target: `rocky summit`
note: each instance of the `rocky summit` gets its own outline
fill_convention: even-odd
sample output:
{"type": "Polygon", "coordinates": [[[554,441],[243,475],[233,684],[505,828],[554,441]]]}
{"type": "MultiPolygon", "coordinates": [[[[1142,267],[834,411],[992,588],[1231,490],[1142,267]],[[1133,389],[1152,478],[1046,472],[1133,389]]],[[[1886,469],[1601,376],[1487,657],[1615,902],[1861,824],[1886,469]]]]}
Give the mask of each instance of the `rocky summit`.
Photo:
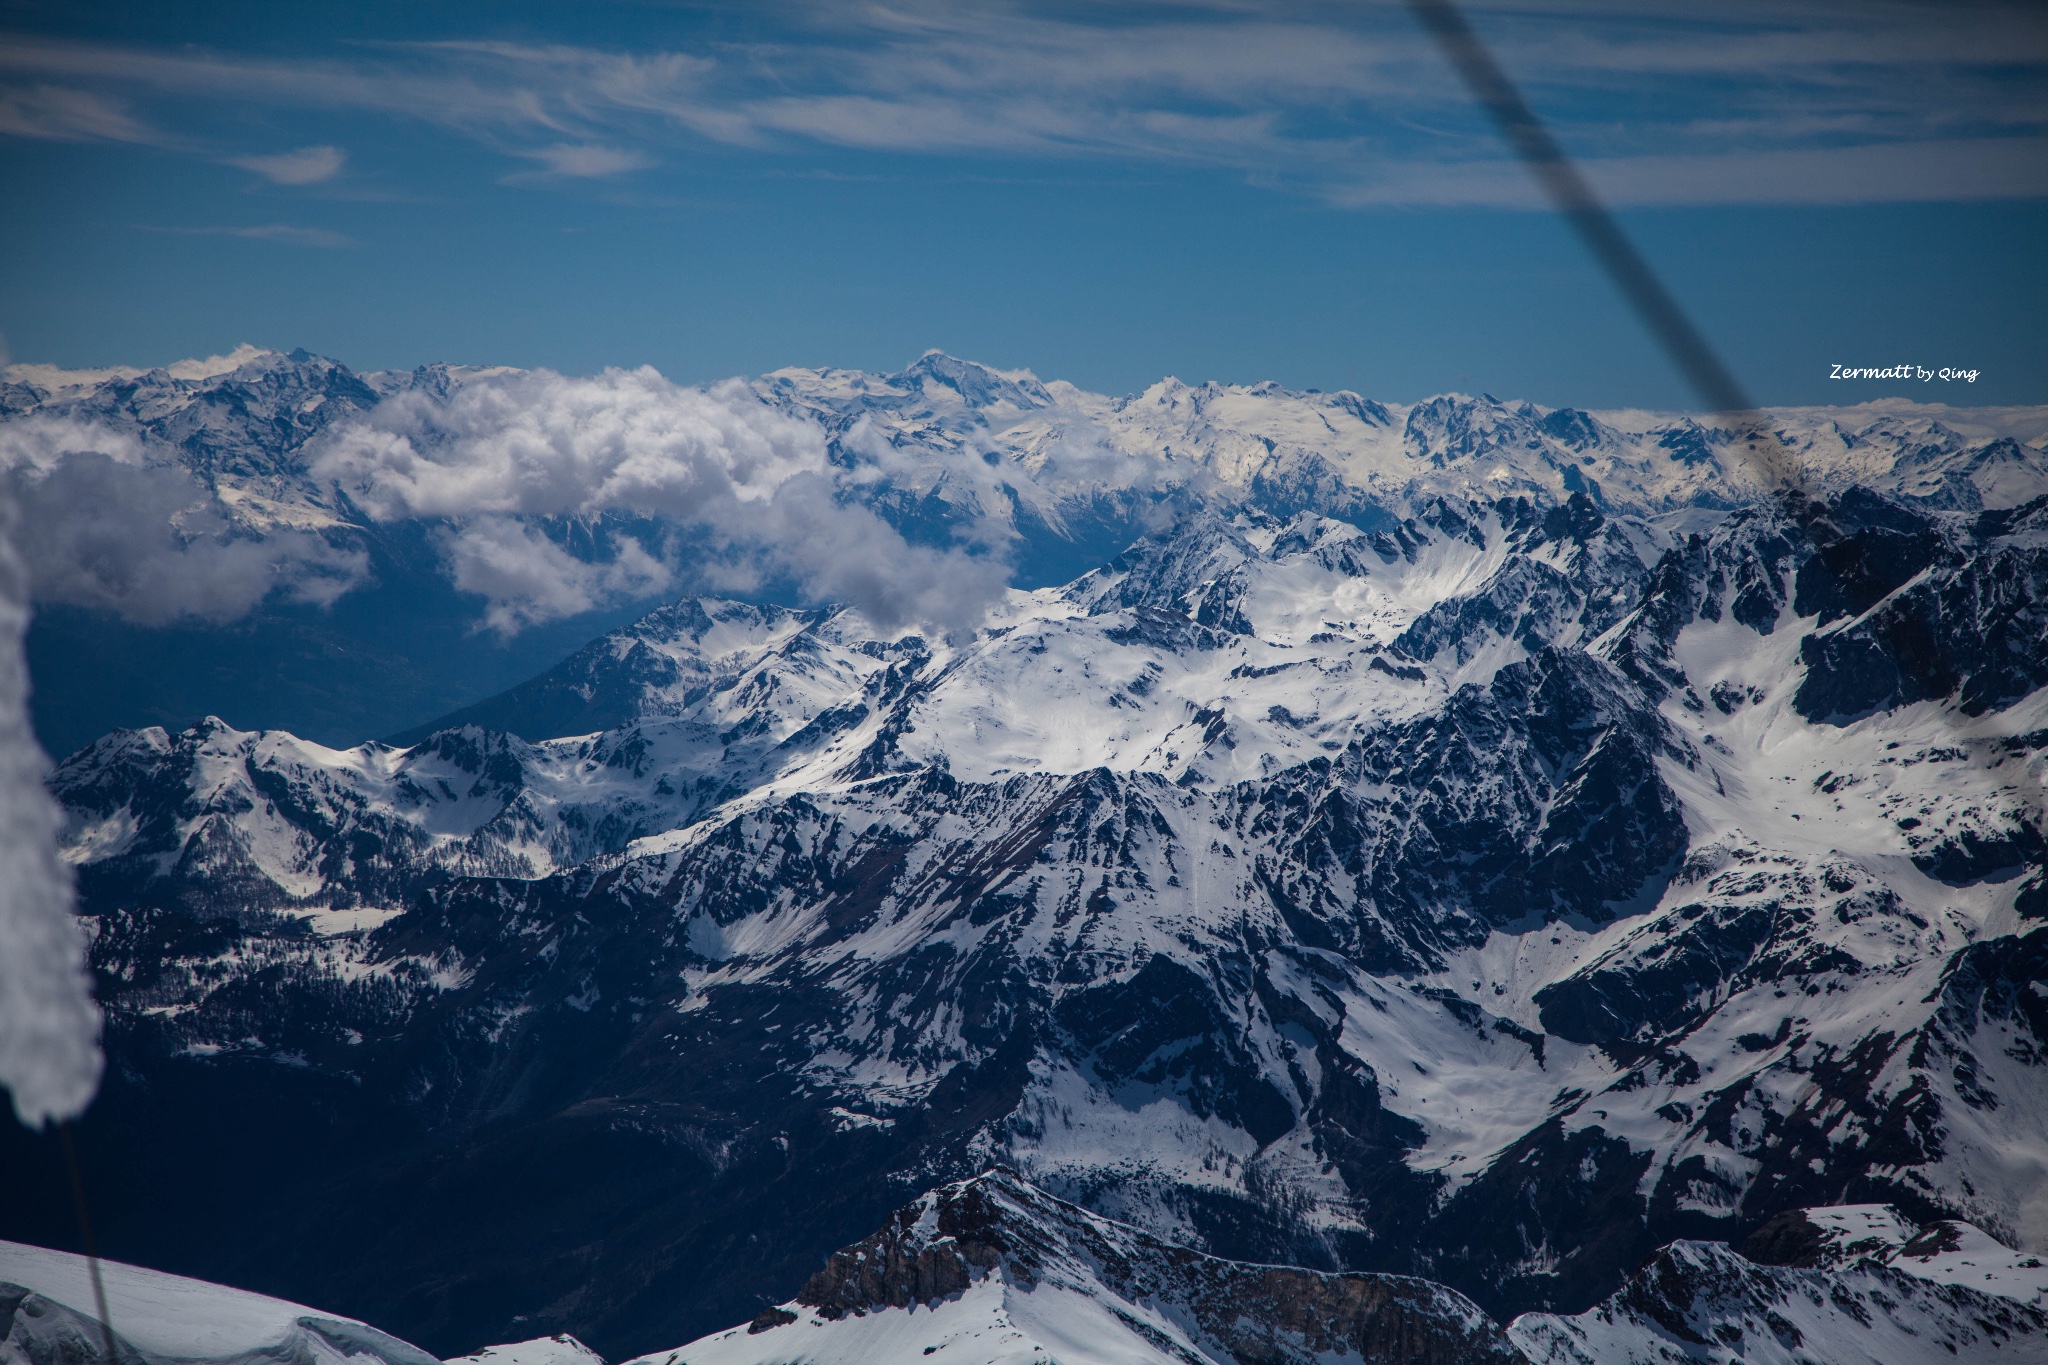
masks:
{"type": "Polygon", "coordinates": [[[808,1359],[863,1365],[930,1357],[981,1362],[1044,1360],[1096,1362],[1304,1365],[1335,1359],[1411,1362],[1415,1365],[1524,1365],[1524,1358],[1494,1323],[1465,1298],[1430,1282],[1398,1276],[1332,1273],[1230,1262],[1187,1250],[1048,1196],[1006,1171],[944,1187],[896,1211],[879,1232],[835,1254],[787,1305],[766,1308],[748,1324],[644,1359],[638,1365],[718,1365],[808,1359]]]}
{"type": "MultiPolygon", "coordinates": [[[[2037,1309],[1986,1318],[1960,1279],[1929,1307],[1903,1253],[1859,1269],[1726,1249],[1813,1241],[1777,1219],[1793,1210],[1883,1204],[1915,1230],[1951,1221],[2014,1256],[2048,1250],[2048,889],[2038,804],[2048,739],[2048,512],[2036,446],[1934,432],[1925,414],[1807,414],[1788,443],[1823,472],[1803,497],[1744,496],[1725,432],[1449,397],[1401,410],[1353,396],[1167,385],[1115,402],[931,356],[900,376],[783,371],[750,398],[827,430],[838,458],[908,451],[872,494],[900,525],[965,516],[967,474],[1016,467],[1015,543],[1076,548],[1120,525],[1120,545],[1050,582],[1010,589],[975,630],[880,625],[857,610],[687,596],[600,637],[529,681],[383,741],[336,747],[224,720],[108,733],[55,768],[107,1029],[109,1081],[79,1135],[112,1254],[343,1311],[444,1353],[567,1331],[616,1359],[754,1322],[706,1360],[864,1327],[937,1299],[1010,1313],[1031,1285],[1083,1287],[1103,1324],[1169,1359],[1286,1359],[1401,1340],[1425,1359],[1839,1358],[1812,1295],[1901,1304],[1898,1331],[1974,1344],[2038,1339],[2037,1309]],[[1032,468],[1081,467],[1079,440],[1206,471],[1156,499],[1132,479],[1079,492],[1032,468]],[[1214,1305],[1259,1304],[1241,1328],[1214,1305]]],[[[265,480],[269,504],[349,513],[282,461],[212,475],[265,480]]],[[[57,1244],[69,1237],[69,1202],[26,1195],[0,1233],[57,1244]]],[[[397,381],[328,379],[329,402],[373,411],[397,381]]],[[[452,371],[406,380],[415,398],[483,378],[452,371]]],[[[10,1161],[53,1159],[16,1134],[10,1161]]]]}
{"type": "Polygon", "coordinates": [[[1921,1229],[1887,1205],[1787,1210],[1738,1253],[1724,1244],[1684,1241],[1663,1249],[1608,1300],[1575,1317],[1531,1312],[1501,1329],[1461,1295],[1419,1279],[1233,1263],[1194,1253],[1058,1201],[1000,1170],[938,1191],[896,1212],[881,1231],[840,1252],[787,1304],[766,1308],[750,1323],[644,1358],[633,1365],[768,1365],[809,1359],[855,1365],[932,1357],[986,1365],[1052,1360],[1081,1365],[1284,1365],[1342,1360],[1410,1365],[1675,1365],[1745,1361],[1784,1365],[2048,1360],[2048,1271],[2036,1257],[2017,1255],[1969,1225],[1943,1221],[1921,1229]],[[1779,1263],[1788,1236],[1805,1251],[1796,1267],[1779,1263]]]}

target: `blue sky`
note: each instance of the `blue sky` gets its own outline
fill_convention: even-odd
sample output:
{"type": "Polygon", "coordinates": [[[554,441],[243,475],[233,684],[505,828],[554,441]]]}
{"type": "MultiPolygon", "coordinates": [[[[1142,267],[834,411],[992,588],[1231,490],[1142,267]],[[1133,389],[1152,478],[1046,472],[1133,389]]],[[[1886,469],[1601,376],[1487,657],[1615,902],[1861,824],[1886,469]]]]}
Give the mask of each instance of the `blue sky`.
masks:
{"type": "MultiPolygon", "coordinates": [[[[1164,375],[1356,389],[1399,401],[1451,389],[1587,405],[1683,405],[1688,396],[1397,4],[557,4],[148,7],[7,0],[0,4],[0,332],[13,358],[75,365],[160,363],[249,343],[314,349],[364,369],[445,360],[590,370],[646,362],[685,382],[794,364],[896,369],[928,346],[1120,393],[1164,375]]],[[[1957,403],[2048,402],[2048,24],[2038,6],[1724,4],[1681,18],[1667,4],[1585,2],[1472,7],[1477,24],[1752,390],[1767,402],[1844,402],[1900,391],[1957,403]],[[1977,368],[1969,389],[1829,381],[1831,362],[1977,368]]]]}

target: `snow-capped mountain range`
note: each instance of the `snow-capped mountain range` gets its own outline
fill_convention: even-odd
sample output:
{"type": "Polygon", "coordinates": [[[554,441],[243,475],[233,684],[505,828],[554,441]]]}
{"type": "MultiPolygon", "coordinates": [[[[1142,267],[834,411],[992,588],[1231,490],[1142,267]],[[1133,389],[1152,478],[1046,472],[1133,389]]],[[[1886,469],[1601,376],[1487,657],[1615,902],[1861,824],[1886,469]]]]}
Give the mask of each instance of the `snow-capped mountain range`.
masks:
{"type": "MultiPolygon", "coordinates": [[[[747,1323],[642,1357],[631,1365],[889,1365],[931,1357],[977,1365],[1317,1365],[1338,1361],[1442,1365],[1678,1365],[1691,1362],[1916,1365],[1962,1358],[2022,1362],[2048,1360],[2048,1268],[1997,1243],[1972,1226],[1944,1220],[1921,1228],[1884,1205],[1789,1210],[1753,1235],[1740,1254],[1719,1243],[1680,1242],[1664,1249],[1602,1304],[1580,1315],[1525,1314],[1503,1328],[1463,1296],[1423,1279],[1232,1262],[1191,1251],[1047,1195],[1009,1171],[997,1170],[932,1191],[891,1214],[877,1232],[832,1254],[791,1300],[764,1308],[747,1323]]],[[[115,1262],[98,1267],[99,1289],[83,1256],[0,1241],[0,1350],[29,1361],[89,1358],[111,1338],[120,1357],[149,1365],[235,1365],[255,1358],[300,1364],[438,1365],[426,1352],[368,1326],[288,1302],[115,1262]]],[[[603,1365],[602,1359],[571,1335],[485,1346],[446,1365],[603,1365]]]]}
{"type": "MultiPolygon", "coordinates": [[[[113,732],[56,769],[109,1029],[110,1082],[82,1137],[91,1163],[128,1174],[109,1238],[123,1255],[340,1308],[443,1350],[568,1330],[611,1354],[652,1349],[752,1318],[909,1200],[999,1165],[1031,1183],[990,1187],[1036,1219],[1110,1218],[1213,1257],[1425,1279],[1517,1329],[1511,1347],[1547,1360],[1665,1358],[1618,1340],[1692,1318],[1639,1305],[1708,1291],[1743,1332],[1834,1332],[1798,1307],[1827,1266],[1761,1268],[1725,1249],[1794,1208],[1883,1202],[2029,1254],[2048,1249],[2048,891],[2037,801],[2048,751],[2048,482],[2030,413],[1778,413],[1783,439],[1815,469],[1815,497],[1751,500],[1725,442],[1681,421],[1446,398],[1404,409],[1349,396],[1168,384],[1116,402],[931,355],[900,376],[784,371],[755,383],[763,402],[821,427],[899,525],[1006,524],[1020,542],[1077,545],[1127,519],[1144,531],[1096,568],[1003,595],[973,632],[878,626],[861,612],[688,597],[596,640],[541,676],[397,738],[343,749],[225,722],[113,732]]],[[[263,357],[225,376],[38,387],[35,412],[113,392],[309,374],[324,362],[263,357]]],[[[346,513],[279,459],[265,504],[346,513]]],[[[333,370],[329,400],[369,410],[401,380],[333,370]]],[[[721,1345],[717,1359],[824,1328],[805,1321],[721,1345]]],[[[1890,1260],[1843,1293],[1898,1297],[1890,1260]]],[[[404,384],[485,382],[437,370],[404,384]]]]}
{"type": "MultiPolygon", "coordinates": [[[[1738,432],[1685,415],[1637,410],[1586,411],[1451,393],[1406,405],[1266,383],[1189,385],[1169,377],[1138,393],[1115,398],[930,351],[897,375],[841,370],[780,369],[746,385],[760,404],[817,425],[839,464],[868,467],[871,496],[910,515],[996,517],[1027,535],[1056,541],[1080,535],[1090,514],[1140,494],[1187,488],[1214,505],[1249,501],[1277,516],[1310,509],[1370,521],[1419,496],[1440,495],[1491,501],[1519,495],[1557,502],[1576,491],[1615,511],[1650,513],[1690,506],[1738,506],[1770,491],[1738,432]]],[[[158,370],[69,371],[31,364],[0,369],[0,417],[36,449],[133,448],[144,461],[179,465],[196,474],[244,530],[333,529],[362,524],[362,513],[313,471],[324,440],[399,396],[434,403],[468,387],[503,385],[526,373],[501,367],[435,365],[358,374],[331,359],[243,347],[230,356],[158,370]]],[[[2048,491],[2041,454],[2048,437],[2048,408],[1963,408],[1898,399],[1846,407],[1773,409],[1766,423],[1817,493],[1861,485],[1932,506],[1970,510],[2019,504],[2048,491]]]]}
{"type": "MultiPolygon", "coordinates": [[[[971,629],[1008,578],[1024,588],[1062,585],[1189,512],[1318,513],[1382,531],[1430,495],[1487,503],[1518,495],[1551,505],[1580,490],[1605,511],[1648,515],[1697,505],[1742,506],[1764,492],[1748,436],[1680,414],[1578,411],[1450,394],[1407,406],[1350,394],[1167,380],[1118,399],[930,353],[896,375],[796,369],[694,391],[645,369],[574,378],[538,371],[440,365],[358,374],[332,360],[244,349],[160,370],[67,371],[19,364],[0,372],[0,462],[27,505],[42,612],[29,646],[53,683],[35,701],[38,732],[60,754],[137,717],[180,725],[208,710],[342,744],[398,732],[536,671],[578,643],[663,601],[747,582],[788,604],[857,601],[872,588],[883,616],[971,629]],[[209,625],[259,602],[254,630],[209,625]],[[142,636],[105,618],[111,611],[151,623],[142,636]]],[[[2047,491],[2048,408],[1959,408],[1902,401],[1770,413],[1771,429],[1818,497],[1860,484],[1931,508],[2009,508],[2047,491]]]]}
{"type": "MultiPolygon", "coordinates": [[[[1140,393],[1112,399],[1022,371],[1002,372],[931,351],[899,375],[791,368],[765,375],[752,386],[767,403],[820,422],[850,458],[871,457],[877,438],[915,461],[908,489],[947,498],[975,455],[1001,471],[1016,469],[1073,493],[1190,483],[1281,515],[1304,509],[1363,518],[1429,494],[1493,500],[1520,495],[1554,502],[1579,491],[1616,510],[1651,512],[1698,505],[1734,506],[1770,491],[1738,432],[1682,415],[1634,410],[1592,412],[1450,393],[1412,404],[1384,403],[1349,392],[1292,391],[1276,383],[1191,385],[1167,377],[1140,393]]],[[[1817,489],[1870,486],[1944,507],[2012,505],[2048,491],[2040,460],[2048,409],[1965,409],[1882,401],[1851,408],[1785,409],[1770,413],[1768,426],[1817,489]]]]}

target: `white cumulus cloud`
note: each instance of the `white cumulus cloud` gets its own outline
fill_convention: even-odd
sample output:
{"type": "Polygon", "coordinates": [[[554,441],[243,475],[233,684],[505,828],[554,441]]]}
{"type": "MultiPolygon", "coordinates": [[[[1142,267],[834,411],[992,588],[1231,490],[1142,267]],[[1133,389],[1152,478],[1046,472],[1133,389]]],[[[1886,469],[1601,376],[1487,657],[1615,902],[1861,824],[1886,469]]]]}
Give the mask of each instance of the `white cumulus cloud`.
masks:
{"type": "Polygon", "coordinates": [[[610,561],[592,562],[576,558],[551,540],[537,526],[511,517],[482,516],[457,529],[442,530],[437,539],[456,587],[486,598],[485,625],[506,636],[533,624],[580,614],[615,601],[642,597],[667,589],[675,578],[672,567],[631,537],[618,537],[610,561]]]}
{"type": "Polygon", "coordinates": [[[0,481],[21,511],[13,536],[33,599],[107,610],[143,624],[162,625],[185,618],[218,622],[238,618],[274,592],[295,600],[327,603],[361,582],[368,569],[361,551],[336,546],[310,532],[281,530],[259,539],[233,533],[211,494],[182,469],[146,465],[135,438],[87,423],[33,416],[0,426],[0,481]]]}
{"type": "Polygon", "coordinates": [[[680,542],[654,547],[614,537],[608,558],[595,563],[570,555],[537,529],[533,519],[618,517],[673,523],[684,528],[688,549],[741,576],[790,578],[814,599],[854,605],[885,629],[920,621],[954,631],[974,627],[1006,586],[1007,565],[989,554],[911,544],[871,510],[852,501],[818,425],[768,408],[739,380],[700,389],[674,385],[650,367],[573,378],[543,370],[486,377],[440,397],[422,391],[394,398],[328,438],[312,467],[376,520],[441,519],[443,553],[457,585],[487,598],[487,622],[502,632],[666,587],[680,542]]]}

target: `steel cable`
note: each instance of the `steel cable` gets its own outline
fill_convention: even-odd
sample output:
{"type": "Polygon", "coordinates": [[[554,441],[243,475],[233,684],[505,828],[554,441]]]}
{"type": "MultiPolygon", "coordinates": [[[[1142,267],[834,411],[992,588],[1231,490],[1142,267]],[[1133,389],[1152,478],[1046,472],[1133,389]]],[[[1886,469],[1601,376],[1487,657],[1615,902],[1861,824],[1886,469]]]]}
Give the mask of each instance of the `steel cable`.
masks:
{"type": "Polygon", "coordinates": [[[109,1365],[118,1365],[119,1359],[100,1265],[93,1234],[85,1185],[70,1121],[58,1123],[60,1141],[70,1177],[81,1234],[103,1338],[105,1358],[109,1365]]]}
{"type": "MultiPolygon", "coordinates": [[[[1736,447],[1794,524],[1809,525],[1824,500],[1807,484],[1804,470],[1780,442],[1765,412],[1759,409],[1530,105],[1453,0],[1408,0],[1409,6],[1506,141],[1526,165],[1555,208],[1564,217],[1709,412],[1726,417],[1737,429],[1736,447]]],[[[2014,789],[2020,800],[2023,831],[2031,816],[2035,842],[2042,834],[2044,803],[2041,782],[2025,754],[2017,754],[2019,776],[2014,789]]],[[[1981,758],[1985,744],[2001,737],[1972,732],[1954,709],[1944,706],[1939,711],[1953,738],[1981,758]]]]}

